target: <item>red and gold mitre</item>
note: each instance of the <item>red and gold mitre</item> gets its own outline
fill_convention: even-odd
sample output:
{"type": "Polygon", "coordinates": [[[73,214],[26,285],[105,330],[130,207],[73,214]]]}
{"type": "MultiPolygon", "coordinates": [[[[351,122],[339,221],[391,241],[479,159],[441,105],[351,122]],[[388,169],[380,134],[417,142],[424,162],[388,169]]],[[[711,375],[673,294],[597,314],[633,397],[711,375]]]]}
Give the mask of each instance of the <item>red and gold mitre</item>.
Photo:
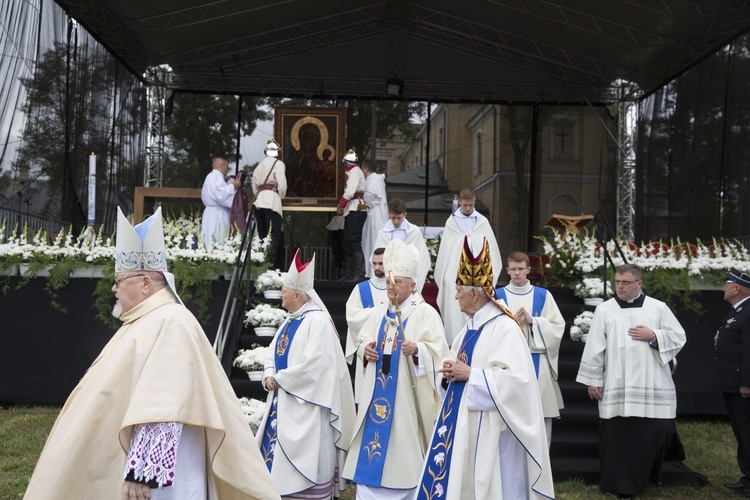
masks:
{"type": "Polygon", "coordinates": [[[493,282],[493,270],[490,252],[489,244],[486,238],[484,238],[482,249],[477,256],[473,256],[467,237],[465,236],[457,272],[456,283],[463,286],[471,286],[483,288],[490,298],[495,296],[493,282]]]}
{"type": "Polygon", "coordinates": [[[478,255],[474,256],[468,242],[468,238],[464,235],[464,241],[457,272],[456,284],[466,286],[481,287],[493,303],[505,314],[515,321],[523,333],[524,331],[520,323],[511,312],[503,301],[498,299],[494,287],[494,278],[491,255],[488,240],[484,237],[482,248],[478,255]]]}

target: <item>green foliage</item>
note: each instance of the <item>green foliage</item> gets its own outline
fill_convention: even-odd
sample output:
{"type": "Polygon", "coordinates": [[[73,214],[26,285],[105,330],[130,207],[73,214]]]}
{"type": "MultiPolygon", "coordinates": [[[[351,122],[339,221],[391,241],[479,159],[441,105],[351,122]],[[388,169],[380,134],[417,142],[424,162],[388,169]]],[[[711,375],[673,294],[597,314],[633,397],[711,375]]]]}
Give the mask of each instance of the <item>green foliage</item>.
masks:
{"type": "Polygon", "coordinates": [[[228,264],[208,260],[198,261],[183,259],[178,259],[170,263],[170,270],[176,277],[177,292],[184,303],[190,302],[192,311],[201,322],[206,322],[210,320],[209,308],[209,301],[212,295],[212,283],[225,273],[229,272],[230,268],[228,264]]]}
{"type": "Polygon", "coordinates": [[[642,287],[645,293],[650,296],[666,303],[674,310],[685,310],[690,311],[696,314],[696,318],[704,312],[701,304],[697,299],[701,298],[699,292],[693,289],[690,277],[686,269],[655,269],[648,271],[644,270],[642,274],[643,283],[642,287]]]}
{"type": "MultiPolygon", "coordinates": [[[[740,475],[735,456],[736,446],[730,426],[724,418],[686,419],[680,418],[677,422],[678,431],[686,452],[686,464],[694,470],[707,476],[712,485],[699,489],[687,487],[648,486],[643,498],[665,498],[682,499],[687,498],[714,499],[737,498],[736,494],[723,487],[723,483],[736,481],[740,475]]],[[[0,455],[0,498],[9,499],[22,497],[49,432],[59,411],[59,407],[12,407],[0,409],[0,440],[3,444],[3,451],[0,455]]],[[[564,500],[581,499],[615,499],[614,495],[602,493],[596,484],[590,484],[578,479],[555,483],[556,498],[564,500]]],[[[355,487],[350,483],[340,500],[353,500],[355,496],[355,487]]]]}
{"type": "MultiPolygon", "coordinates": [[[[229,95],[193,94],[176,93],[173,97],[174,104],[171,115],[165,120],[165,127],[168,144],[164,167],[163,181],[165,185],[177,187],[200,187],[206,175],[210,171],[212,158],[218,155],[227,157],[231,162],[236,161],[235,154],[236,148],[238,97],[229,95]]],[[[242,122],[241,127],[243,134],[250,135],[255,129],[257,120],[270,119],[269,113],[258,107],[260,98],[242,96],[242,122]]]]}
{"type": "Polygon", "coordinates": [[[115,329],[119,328],[120,322],[110,314],[113,307],[113,294],[112,289],[114,281],[114,266],[108,266],[102,278],[98,280],[94,292],[94,302],[93,307],[96,312],[96,317],[102,321],[106,326],[115,329]]]}
{"type": "Polygon", "coordinates": [[[2,445],[2,453],[0,453],[0,499],[11,499],[22,498],[49,432],[59,412],[60,407],[22,407],[11,406],[0,409],[0,441],[2,445]]]}

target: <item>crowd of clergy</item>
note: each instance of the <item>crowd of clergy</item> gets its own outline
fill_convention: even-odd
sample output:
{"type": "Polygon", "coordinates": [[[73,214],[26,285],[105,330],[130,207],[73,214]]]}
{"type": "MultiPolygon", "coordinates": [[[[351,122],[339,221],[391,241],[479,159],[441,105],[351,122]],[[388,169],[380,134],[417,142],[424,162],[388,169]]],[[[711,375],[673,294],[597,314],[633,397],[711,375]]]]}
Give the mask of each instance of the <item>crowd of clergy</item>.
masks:
{"type": "MultiPolygon", "coordinates": [[[[379,177],[367,166],[362,174],[353,154],[347,154],[347,189],[337,212],[357,229],[345,235],[347,250],[367,247],[367,263],[348,255],[346,282],[356,278],[346,305],[347,332],[339,332],[314,286],[315,257],[304,263],[297,252],[284,279],[280,303],[290,314],[271,340],[261,382],[268,394],[264,416],[255,435],[250,431],[224,371],[198,322],[179,298],[167,266],[160,210],[134,228],[119,211],[115,257],[114,315],[123,322],[67,400],[51,432],[25,494],[28,499],[97,498],[180,500],[268,498],[328,499],[340,495],[350,483],[356,486],[356,499],[488,499],[555,498],[549,452],[553,422],[564,405],[558,382],[558,352],[566,324],[550,292],[529,282],[529,257],[521,252],[510,253],[505,262],[509,284],[496,287],[503,264],[490,222],[475,209],[476,198],[470,189],[462,190],[443,230],[434,269],[438,292],[435,308],[421,294],[431,262],[421,231],[406,219],[406,205],[400,200],[386,201],[379,177]],[[378,206],[380,221],[369,225],[361,206],[378,206]],[[369,194],[364,179],[372,180],[369,194]]],[[[676,398],[670,367],[686,340],[685,332],[667,305],[642,293],[640,268],[625,264],[615,271],[616,296],[597,307],[576,379],[599,404],[601,489],[622,496],[639,495],[650,481],[658,480],[662,458],[674,442],[676,398]]],[[[269,140],[263,167],[254,174],[254,189],[266,233],[279,223],[278,198],[285,192],[284,165],[277,160],[279,146],[269,140]]],[[[223,187],[227,161],[217,158],[205,191],[221,193],[221,210],[208,211],[210,231],[226,223],[226,207],[237,190],[235,182],[223,187]]],[[[737,289],[750,286],[747,275],[733,269],[737,289]]],[[[734,315],[725,328],[737,328],[734,315]]]]}

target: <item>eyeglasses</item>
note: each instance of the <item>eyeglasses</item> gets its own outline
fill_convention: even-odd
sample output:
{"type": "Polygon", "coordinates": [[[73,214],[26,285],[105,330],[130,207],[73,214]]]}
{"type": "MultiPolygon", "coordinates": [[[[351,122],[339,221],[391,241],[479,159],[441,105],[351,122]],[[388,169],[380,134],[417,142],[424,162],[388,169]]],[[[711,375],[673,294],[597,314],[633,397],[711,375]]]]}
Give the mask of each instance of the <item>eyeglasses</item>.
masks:
{"type": "Polygon", "coordinates": [[[632,280],[628,281],[622,280],[617,280],[614,282],[616,286],[629,286],[641,280],[632,280]]]}
{"type": "Polygon", "coordinates": [[[129,279],[137,277],[142,277],[147,275],[143,274],[137,274],[135,275],[127,276],[127,277],[119,279],[115,279],[114,283],[114,287],[118,289],[121,284],[121,283],[129,279]]]}

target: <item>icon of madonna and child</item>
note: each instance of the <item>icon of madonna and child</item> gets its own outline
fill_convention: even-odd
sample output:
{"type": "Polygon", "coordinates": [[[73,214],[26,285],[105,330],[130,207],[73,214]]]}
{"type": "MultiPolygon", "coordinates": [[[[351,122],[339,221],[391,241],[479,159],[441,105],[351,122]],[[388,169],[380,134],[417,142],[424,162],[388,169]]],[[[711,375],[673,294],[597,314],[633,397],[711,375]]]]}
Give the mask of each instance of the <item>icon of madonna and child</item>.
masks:
{"type": "MultiPolygon", "coordinates": [[[[285,138],[285,159],[288,183],[287,197],[298,197],[335,198],[337,183],[336,147],[328,142],[336,142],[330,137],[329,128],[319,117],[306,116],[297,120],[288,131],[285,138]]],[[[335,126],[332,133],[336,133],[335,126]]]]}

